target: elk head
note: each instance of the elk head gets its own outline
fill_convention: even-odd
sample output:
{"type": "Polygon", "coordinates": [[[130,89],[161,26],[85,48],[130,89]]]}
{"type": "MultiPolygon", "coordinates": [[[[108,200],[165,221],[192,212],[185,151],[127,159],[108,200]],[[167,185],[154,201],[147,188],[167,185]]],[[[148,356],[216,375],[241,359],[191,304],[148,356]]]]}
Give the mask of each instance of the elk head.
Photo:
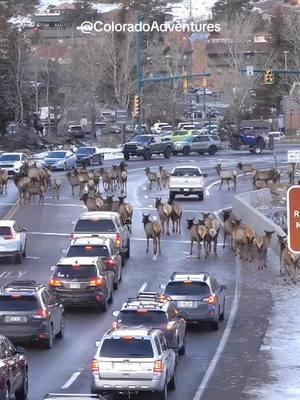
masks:
{"type": "Polygon", "coordinates": [[[156,198],[155,203],[155,207],[158,208],[162,203],[162,198],[156,198]]]}
{"type": "Polygon", "coordinates": [[[148,214],[142,214],[143,218],[142,217],[142,222],[144,225],[150,222],[151,222],[150,219],[150,213],[148,214]]]}
{"type": "Polygon", "coordinates": [[[194,218],[192,219],[186,219],[187,223],[187,229],[190,230],[191,230],[191,229],[194,224],[194,218]]]}
{"type": "Polygon", "coordinates": [[[127,196],[118,196],[118,197],[120,204],[123,204],[125,199],[127,196]]]}

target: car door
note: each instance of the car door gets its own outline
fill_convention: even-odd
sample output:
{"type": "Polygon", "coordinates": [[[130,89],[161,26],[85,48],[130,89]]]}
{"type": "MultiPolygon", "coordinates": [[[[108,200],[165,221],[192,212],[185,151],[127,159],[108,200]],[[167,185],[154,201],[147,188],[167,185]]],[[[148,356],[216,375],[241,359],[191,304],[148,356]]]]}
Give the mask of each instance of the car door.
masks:
{"type": "Polygon", "coordinates": [[[209,140],[208,136],[204,135],[200,135],[202,136],[199,136],[199,141],[198,148],[199,150],[197,151],[207,151],[209,144],[209,140]]]}
{"type": "Polygon", "coordinates": [[[47,308],[49,315],[49,328],[51,322],[53,325],[54,334],[56,334],[56,328],[57,324],[55,312],[53,305],[54,304],[50,304],[50,298],[48,290],[44,290],[41,295],[43,304],[47,308]]]}
{"type": "Polygon", "coordinates": [[[48,298],[48,302],[49,306],[52,310],[53,316],[54,326],[54,330],[55,334],[59,333],[61,328],[62,309],[62,305],[59,302],[55,294],[48,290],[47,289],[48,298]]]}
{"type": "Polygon", "coordinates": [[[180,346],[184,344],[184,338],[185,334],[186,324],[183,318],[179,318],[178,316],[178,312],[175,307],[171,304],[170,304],[168,312],[168,317],[170,322],[173,324],[174,328],[174,334],[178,337],[178,341],[180,346]]]}
{"type": "Polygon", "coordinates": [[[108,299],[113,291],[113,286],[114,272],[112,271],[108,268],[107,269],[101,259],[97,263],[97,268],[99,272],[100,275],[103,276],[106,282],[107,294],[108,299]]]}
{"type": "Polygon", "coordinates": [[[5,363],[9,372],[9,376],[11,385],[11,391],[13,392],[15,389],[18,383],[18,377],[19,375],[17,358],[16,354],[14,355],[10,349],[6,341],[6,340],[1,339],[3,340],[0,340],[0,356],[1,360],[5,363]]]}
{"type": "Polygon", "coordinates": [[[17,223],[16,222],[13,226],[13,228],[16,234],[17,239],[20,244],[23,250],[25,248],[26,234],[26,233],[21,231],[21,229],[17,223]]]}
{"type": "Polygon", "coordinates": [[[199,142],[199,136],[195,136],[192,138],[192,142],[191,147],[192,151],[197,151],[197,153],[200,149],[199,142]]]}
{"type": "Polygon", "coordinates": [[[20,355],[16,352],[16,349],[14,345],[7,339],[4,340],[9,351],[10,357],[13,361],[14,365],[15,383],[16,386],[15,387],[19,386],[22,382],[23,380],[23,372],[22,363],[20,359],[20,355]]]}
{"type": "Polygon", "coordinates": [[[162,353],[162,358],[163,364],[167,366],[167,382],[169,382],[173,375],[174,367],[175,367],[174,363],[175,363],[173,350],[169,347],[168,348],[167,342],[163,334],[160,334],[158,338],[159,340],[162,353]]]}

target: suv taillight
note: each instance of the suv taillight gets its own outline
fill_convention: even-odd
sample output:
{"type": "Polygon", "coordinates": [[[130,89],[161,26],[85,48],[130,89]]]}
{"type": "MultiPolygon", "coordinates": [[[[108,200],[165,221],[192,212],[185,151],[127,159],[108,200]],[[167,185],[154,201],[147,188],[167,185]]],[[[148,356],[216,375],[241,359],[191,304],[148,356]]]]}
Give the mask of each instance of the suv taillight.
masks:
{"type": "Polygon", "coordinates": [[[58,287],[62,286],[62,284],[60,280],[56,279],[52,279],[54,278],[50,279],[49,284],[50,287],[58,287]]]}
{"type": "Polygon", "coordinates": [[[74,238],[74,234],[72,232],[70,235],[70,240],[73,240],[74,238]]]}
{"type": "Polygon", "coordinates": [[[46,319],[48,317],[49,313],[47,309],[39,309],[33,316],[34,318],[39,319],[46,319]]]}
{"type": "Polygon", "coordinates": [[[99,372],[99,364],[97,360],[93,359],[92,362],[92,372],[97,372],[95,373],[99,372]]]}
{"type": "Polygon", "coordinates": [[[162,360],[157,360],[156,362],[155,360],[153,372],[156,373],[162,373],[163,371],[163,364],[162,360]]]}
{"type": "Polygon", "coordinates": [[[117,232],[115,240],[115,244],[117,248],[120,248],[122,244],[122,239],[120,234],[118,233],[117,232]]]}
{"type": "Polygon", "coordinates": [[[12,229],[11,232],[9,235],[3,235],[3,238],[6,240],[16,239],[16,234],[12,229]]]}
{"type": "Polygon", "coordinates": [[[117,265],[115,261],[111,258],[107,258],[109,259],[105,259],[105,265],[108,267],[116,267],[117,265]]]}
{"type": "Polygon", "coordinates": [[[104,280],[102,279],[104,278],[98,278],[90,280],[89,285],[91,287],[98,287],[102,285],[104,280]]]}
{"type": "Polygon", "coordinates": [[[203,298],[202,301],[207,302],[209,304],[215,304],[213,305],[217,304],[217,297],[213,295],[211,296],[210,296],[207,298],[203,298]]]}

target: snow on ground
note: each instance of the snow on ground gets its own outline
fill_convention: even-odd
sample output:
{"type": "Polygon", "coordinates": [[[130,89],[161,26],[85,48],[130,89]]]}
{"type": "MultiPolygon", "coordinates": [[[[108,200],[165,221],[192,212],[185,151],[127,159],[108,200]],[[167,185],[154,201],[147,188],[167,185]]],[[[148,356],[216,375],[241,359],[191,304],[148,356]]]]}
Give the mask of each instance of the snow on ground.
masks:
{"type": "Polygon", "coordinates": [[[271,373],[271,382],[258,386],[253,387],[247,392],[253,400],[300,400],[300,373],[299,375],[300,364],[300,287],[282,283],[275,285],[273,294],[274,304],[269,327],[260,350],[261,355],[267,360],[268,366],[271,373]]]}

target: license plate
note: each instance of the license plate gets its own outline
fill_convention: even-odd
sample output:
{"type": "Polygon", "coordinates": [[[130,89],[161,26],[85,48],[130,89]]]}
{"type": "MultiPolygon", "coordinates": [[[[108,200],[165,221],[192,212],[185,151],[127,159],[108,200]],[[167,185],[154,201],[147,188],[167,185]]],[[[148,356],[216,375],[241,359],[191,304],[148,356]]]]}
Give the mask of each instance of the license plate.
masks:
{"type": "Polygon", "coordinates": [[[183,189],[184,192],[189,192],[191,190],[189,189],[183,189]]]}
{"type": "Polygon", "coordinates": [[[11,322],[9,323],[18,322],[26,322],[27,318],[24,316],[6,316],[5,318],[5,322],[11,322]]]}
{"type": "Polygon", "coordinates": [[[136,370],[138,366],[133,363],[122,363],[118,364],[117,368],[122,371],[129,371],[136,370]]]}
{"type": "Polygon", "coordinates": [[[188,308],[192,308],[193,306],[193,302],[191,301],[182,301],[181,302],[180,301],[178,305],[179,307],[188,308]]]}
{"type": "Polygon", "coordinates": [[[70,289],[80,289],[80,283],[70,283],[70,289]]]}

